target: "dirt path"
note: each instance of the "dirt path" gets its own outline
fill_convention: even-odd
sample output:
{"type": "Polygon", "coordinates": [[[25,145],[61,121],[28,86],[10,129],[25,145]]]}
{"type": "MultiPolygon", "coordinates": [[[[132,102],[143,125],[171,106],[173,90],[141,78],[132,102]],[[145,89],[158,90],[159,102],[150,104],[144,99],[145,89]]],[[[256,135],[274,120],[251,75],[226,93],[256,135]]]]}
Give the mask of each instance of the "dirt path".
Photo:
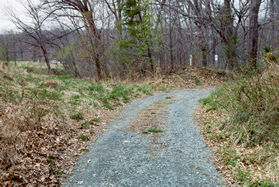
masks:
{"type": "Polygon", "coordinates": [[[94,187],[103,186],[208,186],[223,186],[224,180],[220,177],[213,164],[209,161],[210,151],[205,145],[201,136],[195,124],[193,115],[196,104],[199,99],[208,95],[210,91],[209,89],[194,90],[180,90],[169,93],[158,94],[154,96],[135,101],[124,109],[121,116],[115,121],[108,125],[109,130],[90,147],[90,152],[81,158],[76,169],[68,180],[66,186],[90,186],[94,187]]]}

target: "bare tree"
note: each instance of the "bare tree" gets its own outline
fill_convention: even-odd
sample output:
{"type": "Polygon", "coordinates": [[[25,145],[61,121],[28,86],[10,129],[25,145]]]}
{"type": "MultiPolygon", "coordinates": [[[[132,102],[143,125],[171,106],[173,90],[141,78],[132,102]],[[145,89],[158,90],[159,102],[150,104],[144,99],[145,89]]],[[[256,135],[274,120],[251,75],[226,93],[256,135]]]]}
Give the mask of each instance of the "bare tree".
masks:
{"type": "Polygon", "coordinates": [[[250,3],[250,9],[249,26],[249,30],[250,28],[249,35],[249,48],[250,60],[254,68],[257,68],[258,47],[258,39],[259,35],[258,31],[259,25],[258,18],[259,20],[259,12],[262,1],[263,0],[251,0],[250,3]]]}
{"type": "Polygon", "coordinates": [[[88,36],[89,34],[88,40],[90,47],[92,55],[91,57],[92,61],[95,61],[95,64],[97,72],[98,80],[102,79],[101,62],[101,55],[102,57],[101,51],[102,47],[101,46],[102,42],[101,41],[101,33],[98,31],[96,21],[94,17],[94,3],[90,3],[92,2],[88,0],[48,0],[44,1],[45,4],[49,4],[53,7],[56,7],[60,9],[69,10],[74,10],[81,14],[80,15],[86,29],[88,36]]]}
{"type": "MultiPolygon", "coordinates": [[[[114,51],[110,54],[115,54],[116,48],[123,44],[118,41],[132,41],[133,37],[128,33],[128,25],[125,25],[125,6],[126,0],[40,0],[41,4],[34,4],[33,0],[24,0],[24,4],[31,21],[22,20],[14,14],[13,20],[23,33],[27,35],[29,39],[23,41],[33,46],[32,53],[35,58],[39,48],[49,68],[48,52],[54,47],[62,50],[70,50],[64,61],[72,67],[71,72],[79,76],[90,76],[95,77],[99,80],[106,76],[112,76],[112,70],[116,75],[124,76],[129,68],[137,72],[145,72],[149,69],[154,72],[157,61],[164,72],[173,72],[189,63],[189,55],[192,55],[193,63],[205,67],[213,66],[233,70],[250,61],[253,66],[257,67],[257,60],[260,55],[259,51],[266,45],[278,46],[277,38],[278,14],[278,0],[221,0],[158,0],[146,1],[146,8],[150,15],[145,21],[153,24],[145,29],[153,29],[151,34],[145,34],[142,40],[147,42],[146,50],[143,59],[135,59],[136,49],[132,47],[127,53],[127,59],[120,52],[118,58],[108,54],[109,51],[114,51]],[[56,34],[50,30],[46,30],[45,26],[50,19],[58,26],[63,33],[72,32],[77,33],[53,43],[56,34]],[[217,53],[219,61],[215,63],[214,57],[217,53]],[[265,15],[259,12],[265,10],[265,15]],[[44,11],[47,6],[49,11],[44,11]],[[66,26],[65,20],[69,21],[66,26]],[[148,68],[145,62],[150,65],[148,68]]],[[[15,55],[22,56],[25,52],[22,48],[20,42],[15,46],[17,49],[15,55]]],[[[134,15],[135,21],[143,22],[141,12],[134,15]]],[[[134,33],[139,34],[143,29],[135,28],[134,33]]]]}
{"type": "Polygon", "coordinates": [[[10,14],[12,21],[17,27],[20,30],[34,40],[32,42],[28,42],[29,44],[36,47],[40,49],[42,53],[49,72],[51,71],[49,56],[48,52],[47,47],[48,44],[53,43],[47,37],[43,29],[45,23],[47,22],[51,15],[51,13],[46,13],[43,8],[41,4],[37,4],[32,0],[22,0],[22,5],[26,11],[27,15],[30,20],[29,24],[26,20],[24,20],[18,15],[14,12],[11,12],[10,14]]]}

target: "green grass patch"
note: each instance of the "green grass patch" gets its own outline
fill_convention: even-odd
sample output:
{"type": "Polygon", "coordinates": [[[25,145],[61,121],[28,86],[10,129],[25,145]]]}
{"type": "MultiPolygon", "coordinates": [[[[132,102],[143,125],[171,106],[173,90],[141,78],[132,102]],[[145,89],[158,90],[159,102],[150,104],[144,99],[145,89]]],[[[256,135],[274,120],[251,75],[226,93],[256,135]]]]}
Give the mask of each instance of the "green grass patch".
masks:
{"type": "Polygon", "coordinates": [[[160,129],[157,129],[151,128],[147,130],[142,132],[142,134],[146,134],[155,133],[163,133],[164,131],[160,129]]]}
{"type": "Polygon", "coordinates": [[[278,166],[279,142],[279,74],[278,70],[279,62],[279,58],[272,53],[268,53],[262,60],[265,65],[265,70],[260,74],[252,69],[245,69],[246,75],[240,75],[238,80],[228,82],[218,87],[212,92],[208,98],[199,100],[206,112],[212,111],[204,116],[207,118],[204,120],[203,133],[219,152],[215,153],[222,159],[224,167],[232,173],[233,177],[240,186],[279,186],[278,178],[279,174],[278,166]]]}
{"type": "Polygon", "coordinates": [[[84,142],[89,141],[89,138],[87,136],[83,135],[82,134],[79,138],[83,141],[86,141],[84,142]]]}
{"type": "Polygon", "coordinates": [[[83,129],[89,129],[91,125],[91,123],[87,121],[81,124],[81,125],[83,129]]]}
{"type": "Polygon", "coordinates": [[[202,81],[198,78],[195,78],[195,84],[198,86],[202,85],[202,81]]]}
{"type": "Polygon", "coordinates": [[[94,118],[89,121],[92,123],[100,123],[101,121],[101,119],[99,118],[94,118]]]}
{"type": "Polygon", "coordinates": [[[71,119],[79,121],[79,120],[83,120],[84,118],[84,117],[83,113],[79,112],[78,113],[72,114],[70,117],[71,119]]]}

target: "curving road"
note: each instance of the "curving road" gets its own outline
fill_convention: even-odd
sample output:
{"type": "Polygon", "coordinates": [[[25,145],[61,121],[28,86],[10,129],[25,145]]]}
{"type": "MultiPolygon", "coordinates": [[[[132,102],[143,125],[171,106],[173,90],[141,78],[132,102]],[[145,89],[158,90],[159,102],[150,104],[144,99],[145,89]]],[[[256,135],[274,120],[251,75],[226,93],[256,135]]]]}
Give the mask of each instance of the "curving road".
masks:
{"type": "Polygon", "coordinates": [[[211,153],[204,143],[197,127],[194,121],[194,109],[199,99],[206,96],[210,93],[211,89],[186,89],[156,95],[136,101],[127,106],[122,112],[121,116],[115,121],[108,125],[109,130],[104,133],[96,142],[91,145],[90,152],[81,158],[76,168],[64,186],[84,186],[88,187],[115,186],[134,186],[132,187],[143,186],[161,187],[168,186],[225,186],[225,181],[216,170],[209,158],[211,153]],[[164,131],[160,133],[142,133],[151,128],[164,131]]]}

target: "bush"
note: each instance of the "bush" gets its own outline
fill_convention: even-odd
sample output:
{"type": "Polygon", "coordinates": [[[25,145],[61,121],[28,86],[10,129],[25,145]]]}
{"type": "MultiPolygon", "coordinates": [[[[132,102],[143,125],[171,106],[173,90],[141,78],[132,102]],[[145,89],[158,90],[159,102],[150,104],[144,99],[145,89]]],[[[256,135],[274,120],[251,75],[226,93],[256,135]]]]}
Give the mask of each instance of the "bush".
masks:
{"type": "Polygon", "coordinates": [[[202,103],[208,106],[208,110],[214,109],[223,111],[228,115],[228,119],[222,128],[229,132],[232,139],[235,143],[242,143],[248,146],[253,146],[261,144],[265,142],[274,142],[276,145],[279,141],[279,67],[278,58],[272,53],[267,53],[263,60],[266,67],[264,73],[244,77],[238,81],[225,84],[214,91],[209,98],[201,100],[202,103]]]}

